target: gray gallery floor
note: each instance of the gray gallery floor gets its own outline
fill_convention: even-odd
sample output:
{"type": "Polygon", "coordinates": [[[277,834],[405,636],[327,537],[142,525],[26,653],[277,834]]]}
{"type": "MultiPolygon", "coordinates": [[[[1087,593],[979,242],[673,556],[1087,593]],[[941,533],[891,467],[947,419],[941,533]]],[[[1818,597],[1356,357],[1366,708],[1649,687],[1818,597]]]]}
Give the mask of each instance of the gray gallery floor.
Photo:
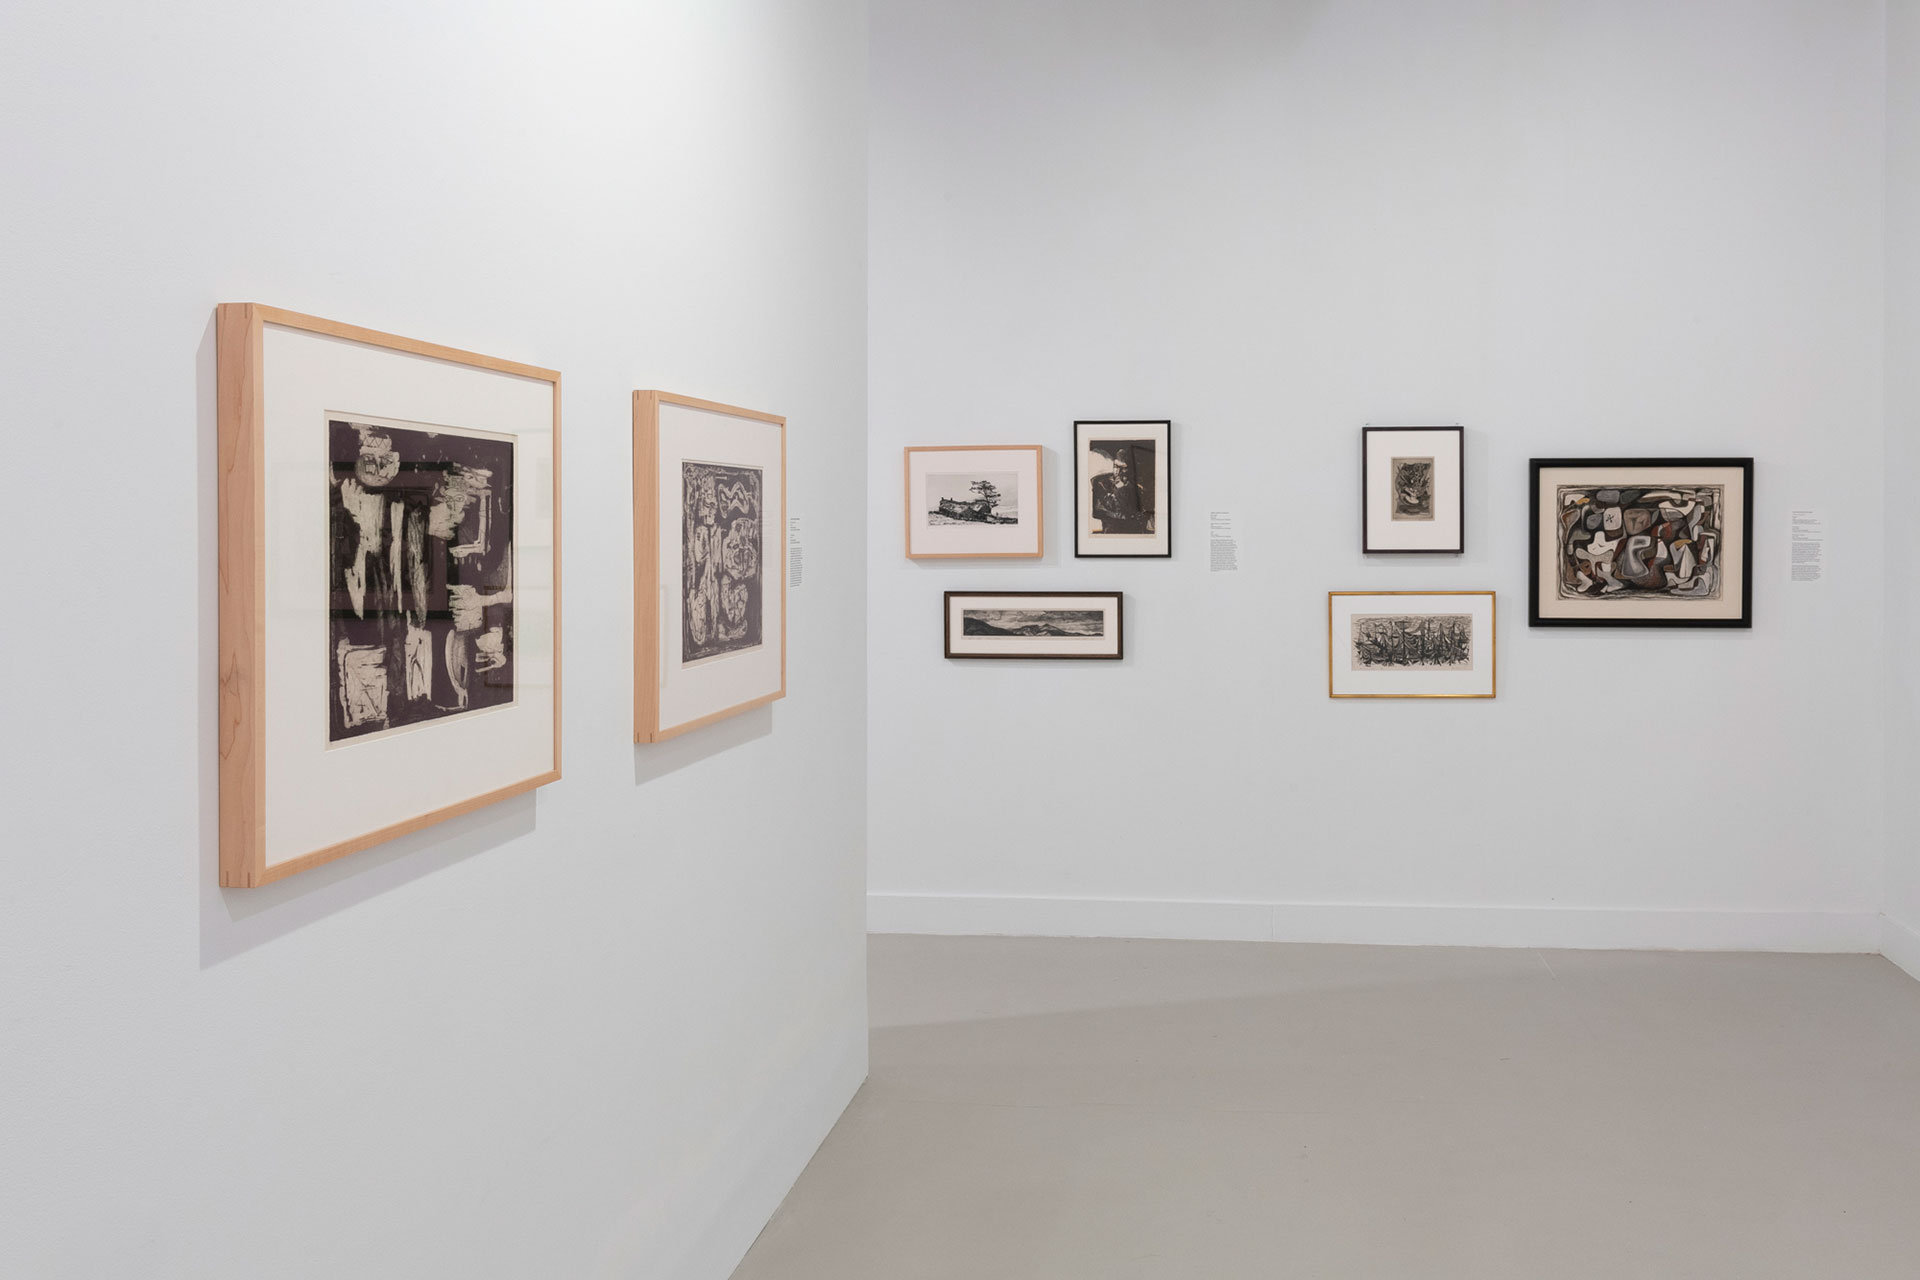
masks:
{"type": "Polygon", "coordinates": [[[1920,985],[1879,957],[1513,951],[1153,942],[874,937],[872,949],[872,1076],[736,1273],[736,1280],[1105,1280],[1263,1277],[1847,1279],[1920,1277],[1920,985]]]}

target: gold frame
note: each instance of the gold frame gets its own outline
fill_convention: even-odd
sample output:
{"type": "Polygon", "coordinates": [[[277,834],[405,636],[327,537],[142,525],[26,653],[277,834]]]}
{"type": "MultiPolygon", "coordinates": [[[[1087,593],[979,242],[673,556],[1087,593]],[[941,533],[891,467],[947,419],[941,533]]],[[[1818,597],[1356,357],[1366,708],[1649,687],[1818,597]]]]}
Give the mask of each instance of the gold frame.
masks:
{"type": "Polygon", "coordinates": [[[1493,590],[1377,590],[1373,591],[1329,591],[1327,603],[1327,662],[1328,696],[1334,699],[1489,699],[1497,696],[1498,672],[1498,615],[1497,592],[1493,590]],[[1382,597],[1397,596],[1441,597],[1446,596],[1484,596],[1488,598],[1492,633],[1489,645],[1489,659],[1492,665],[1489,692],[1482,693],[1335,693],[1334,688],[1334,641],[1333,626],[1335,597],[1382,597]]]}
{"type": "Polygon", "coordinates": [[[903,448],[903,515],[905,556],[909,559],[1043,558],[1045,549],[1044,471],[1044,447],[1040,445],[948,445],[944,446],[911,446],[903,448]],[[912,551],[914,514],[911,476],[912,456],[917,453],[976,451],[987,452],[1016,452],[1029,450],[1034,453],[1036,550],[1029,552],[968,552],[916,553],[912,551]]]}
{"type": "Polygon", "coordinates": [[[219,882],[222,887],[258,887],[560,779],[561,773],[561,634],[560,373],[255,303],[225,303],[216,307],[219,715],[219,882]],[[264,327],[269,324],[398,352],[551,383],[553,399],[553,685],[552,768],[528,778],[269,865],[266,861],[266,737],[265,733],[266,527],[264,327]]]}
{"type": "Polygon", "coordinates": [[[772,424],[780,431],[779,515],[776,525],[783,550],[787,546],[787,421],[783,416],[656,390],[633,392],[633,522],[635,589],[634,604],[634,742],[657,743],[787,696],[787,629],[789,574],[788,555],[783,551],[777,573],[780,591],[780,689],[677,725],[660,725],[660,584],[658,500],[659,466],[659,405],[666,403],[772,424]]]}

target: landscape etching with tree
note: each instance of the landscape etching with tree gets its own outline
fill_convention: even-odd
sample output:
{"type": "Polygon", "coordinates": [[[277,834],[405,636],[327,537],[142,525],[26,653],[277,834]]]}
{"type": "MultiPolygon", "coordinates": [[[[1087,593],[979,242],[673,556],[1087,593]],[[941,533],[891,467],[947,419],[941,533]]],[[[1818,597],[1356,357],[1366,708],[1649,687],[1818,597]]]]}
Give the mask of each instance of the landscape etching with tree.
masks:
{"type": "Polygon", "coordinates": [[[1563,599],[1631,600],[1653,598],[1703,600],[1719,598],[1722,585],[1721,556],[1724,492],[1719,484],[1652,487],[1558,486],[1559,559],[1558,594],[1563,599]]]}
{"type": "Polygon", "coordinates": [[[762,473],[759,468],[683,460],[683,519],[682,664],[756,648],[762,643],[763,549],[762,473]]]}
{"type": "Polygon", "coordinates": [[[998,636],[1096,638],[1104,636],[1104,612],[1099,610],[993,609],[962,609],[962,634],[966,636],[998,636]]]}
{"type": "Polygon", "coordinates": [[[1155,479],[1157,458],[1156,443],[1151,439],[1093,440],[1088,441],[1092,519],[1097,523],[1096,534],[1153,534],[1156,530],[1155,479]]]}
{"type": "Polygon", "coordinates": [[[1471,614],[1419,614],[1411,615],[1355,615],[1351,620],[1351,669],[1357,671],[1401,669],[1468,671],[1473,670],[1473,619],[1471,614]]]}
{"type": "Polygon", "coordinates": [[[1018,472],[964,472],[929,474],[926,479],[926,518],[929,526],[964,524],[1018,524],[1018,472]]]}
{"type": "Polygon", "coordinates": [[[329,743],[511,703],[514,696],[513,540],[514,442],[506,438],[441,428],[409,427],[331,419],[327,423],[329,455],[329,743]]]}

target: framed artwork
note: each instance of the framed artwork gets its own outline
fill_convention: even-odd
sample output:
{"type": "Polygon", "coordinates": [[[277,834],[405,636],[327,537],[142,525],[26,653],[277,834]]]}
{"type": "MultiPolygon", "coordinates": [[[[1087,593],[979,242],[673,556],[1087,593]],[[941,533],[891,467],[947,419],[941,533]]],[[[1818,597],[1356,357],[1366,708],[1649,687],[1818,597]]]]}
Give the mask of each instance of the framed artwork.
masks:
{"type": "Polygon", "coordinates": [[[1752,458],[1534,459],[1531,464],[1529,622],[1534,627],[1752,627],[1752,458]]]}
{"type": "Polygon", "coordinates": [[[1075,482],[1075,556],[1169,557],[1171,553],[1170,456],[1170,420],[1141,420],[1137,421],[1075,421],[1074,428],[1075,482]]]}
{"type": "Polygon", "coordinates": [[[231,888],[260,886],[560,778],[559,518],[559,375],[555,372],[255,304],[224,304],[217,308],[220,715],[220,883],[231,888]]]}
{"type": "Polygon", "coordinates": [[[1044,519],[1041,445],[1019,446],[942,446],[910,447],[904,450],[906,555],[914,559],[977,557],[1037,557],[1043,554],[1044,519]]]}
{"type": "Polygon", "coordinates": [[[1496,609],[1493,591],[1426,591],[1338,592],[1329,592],[1329,696],[1335,698],[1493,698],[1496,693],[1496,609]]]}
{"type": "Polygon", "coordinates": [[[1417,553],[1456,554],[1464,552],[1464,428],[1459,426],[1363,427],[1363,553],[1417,553]]]}
{"type": "Polygon", "coordinates": [[[635,742],[658,742],[786,696],[786,422],[780,416],[657,391],[638,391],[633,402],[635,601],[635,742]]]}
{"type": "Polygon", "coordinates": [[[950,659],[976,658],[1117,659],[1123,658],[1123,600],[1121,592],[948,592],[944,596],[945,656],[950,659]]]}

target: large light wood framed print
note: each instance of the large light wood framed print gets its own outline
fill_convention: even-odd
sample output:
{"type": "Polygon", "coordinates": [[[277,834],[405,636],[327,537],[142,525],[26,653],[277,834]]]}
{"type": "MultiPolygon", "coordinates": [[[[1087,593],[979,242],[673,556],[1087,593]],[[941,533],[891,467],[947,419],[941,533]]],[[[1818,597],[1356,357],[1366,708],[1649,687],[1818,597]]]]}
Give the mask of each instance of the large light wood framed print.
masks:
{"type": "Polygon", "coordinates": [[[1531,462],[1529,622],[1533,627],[1752,628],[1753,458],[1536,458],[1531,462]]]}
{"type": "Polygon", "coordinates": [[[1363,427],[1363,554],[1397,553],[1456,554],[1464,552],[1464,427],[1455,426],[1388,427],[1363,427]]]}
{"type": "Polygon", "coordinates": [[[560,778],[559,373],[256,304],[217,308],[220,714],[220,882],[228,887],[260,886],[560,778]]]}
{"type": "Polygon", "coordinates": [[[1018,446],[923,446],[904,449],[906,556],[913,559],[1041,557],[1044,553],[1044,495],[1041,445],[1018,446]]]}
{"type": "Polygon", "coordinates": [[[786,421],[780,416],[658,391],[638,391],[633,404],[635,559],[635,742],[658,742],[786,696],[786,421]]]}
{"type": "Polygon", "coordinates": [[[1171,423],[1167,420],[1081,420],[1074,423],[1075,491],[1074,520],[1076,557],[1171,557],[1171,423]]]}
{"type": "Polygon", "coordinates": [[[1497,693],[1496,599],[1493,591],[1412,591],[1352,592],[1334,591],[1328,597],[1329,696],[1335,698],[1493,698],[1497,693]]]}
{"type": "Polygon", "coordinates": [[[1124,655],[1122,592],[1069,591],[1065,592],[1014,591],[1006,592],[950,591],[944,594],[944,657],[951,659],[1043,659],[1120,660],[1124,655]]]}

